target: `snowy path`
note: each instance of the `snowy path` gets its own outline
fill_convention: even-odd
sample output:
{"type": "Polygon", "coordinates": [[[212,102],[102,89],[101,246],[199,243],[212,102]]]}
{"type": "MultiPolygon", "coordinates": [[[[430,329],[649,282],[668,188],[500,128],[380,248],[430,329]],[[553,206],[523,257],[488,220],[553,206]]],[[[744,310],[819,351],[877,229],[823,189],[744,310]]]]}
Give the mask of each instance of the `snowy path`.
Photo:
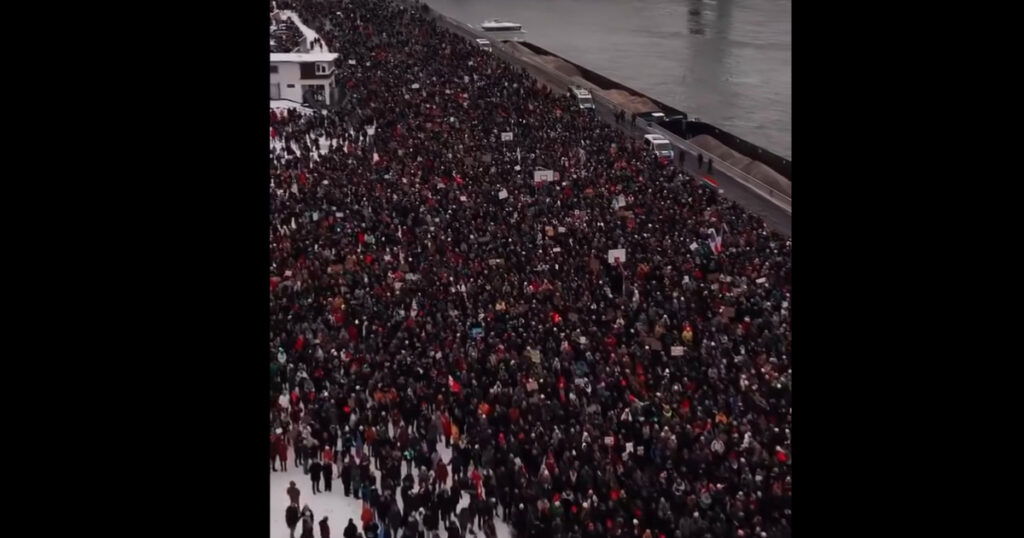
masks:
{"type": "MultiPolygon", "coordinates": [[[[333,491],[313,495],[310,476],[303,474],[301,468],[293,468],[294,454],[289,448],[289,472],[270,472],[270,538],[289,538],[289,531],[285,522],[285,511],[289,503],[286,491],[289,486],[289,481],[294,481],[301,492],[299,506],[308,504],[314,515],[314,535],[319,538],[319,521],[327,515],[332,536],[340,537],[350,517],[362,532],[360,518],[362,506],[361,501],[351,497],[345,497],[340,478],[334,479],[332,485],[333,491]]],[[[510,538],[511,534],[507,524],[497,516],[498,509],[494,520],[498,538],[510,538]]],[[[450,459],[452,450],[445,448],[443,441],[438,444],[438,451],[446,462],[450,459]]],[[[469,493],[464,493],[458,507],[466,506],[469,501],[469,493]]],[[[371,467],[372,471],[380,484],[380,473],[371,467]]],[[[296,538],[301,533],[301,521],[296,530],[296,538]]],[[[446,483],[449,487],[453,481],[450,473],[446,483]]],[[[440,533],[442,537],[447,537],[447,532],[442,529],[440,533]]],[[[483,534],[477,528],[477,537],[483,538],[483,534]]],[[[399,494],[399,506],[403,504],[399,494]]]]}
{"type": "Polygon", "coordinates": [[[281,10],[279,13],[292,20],[307,39],[307,43],[311,48],[311,52],[328,52],[324,46],[320,45],[316,48],[312,48],[312,44],[314,40],[319,38],[319,35],[313,30],[304,24],[296,13],[290,10],[281,10]]]}

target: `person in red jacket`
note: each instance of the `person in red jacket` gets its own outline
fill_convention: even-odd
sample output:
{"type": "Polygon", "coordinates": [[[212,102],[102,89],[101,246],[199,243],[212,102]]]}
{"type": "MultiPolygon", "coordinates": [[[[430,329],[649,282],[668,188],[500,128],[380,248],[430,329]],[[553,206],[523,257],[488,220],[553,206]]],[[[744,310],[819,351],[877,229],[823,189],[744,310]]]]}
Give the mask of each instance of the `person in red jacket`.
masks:
{"type": "Polygon", "coordinates": [[[452,423],[450,417],[446,411],[441,414],[441,422],[442,426],[443,434],[445,438],[445,448],[451,448],[452,423]]]}

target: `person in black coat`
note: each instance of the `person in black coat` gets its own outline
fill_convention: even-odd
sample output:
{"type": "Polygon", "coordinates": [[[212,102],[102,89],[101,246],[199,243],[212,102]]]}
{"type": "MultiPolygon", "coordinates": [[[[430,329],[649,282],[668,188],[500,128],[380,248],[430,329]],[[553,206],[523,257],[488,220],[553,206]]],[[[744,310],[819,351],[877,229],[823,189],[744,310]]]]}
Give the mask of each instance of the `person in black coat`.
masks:
{"type": "Polygon", "coordinates": [[[322,467],[322,473],[324,484],[324,491],[328,492],[332,492],[332,482],[334,475],[334,469],[332,463],[328,461],[324,461],[322,467]]]}
{"type": "Polygon", "coordinates": [[[451,513],[449,509],[449,502],[450,494],[447,488],[442,488],[437,495],[437,503],[440,513],[440,521],[447,521],[451,513]]]}
{"type": "Polygon", "coordinates": [[[413,497],[412,486],[408,485],[403,485],[401,492],[402,500],[403,517],[406,517],[415,511],[413,507],[414,502],[413,497]]]}
{"type": "Polygon", "coordinates": [[[454,520],[449,520],[447,523],[447,538],[461,538],[460,530],[457,524],[454,520]]]}
{"type": "Polygon", "coordinates": [[[351,459],[347,459],[343,464],[341,468],[341,479],[343,484],[344,494],[346,497],[351,496],[352,475],[353,469],[353,465],[351,459]]]}
{"type": "Polygon", "coordinates": [[[294,533],[300,518],[299,515],[299,507],[291,503],[286,510],[285,520],[290,532],[290,537],[294,538],[294,533]]]}
{"type": "Polygon", "coordinates": [[[313,493],[314,494],[321,492],[320,487],[320,481],[322,468],[322,464],[318,460],[314,460],[309,466],[311,481],[312,479],[313,493]]]}
{"type": "Polygon", "coordinates": [[[358,527],[354,523],[352,518],[350,518],[343,532],[343,538],[355,538],[358,534],[358,527]]]}
{"type": "Polygon", "coordinates": [[[473,519],[474,519],[469,507],[463,507],[458,513],[458,519],[460,527],[465,534],[471,527],[472,529],[473,519]]]}
{"type": "Polygon", "coordinates": [[[424,525],[428,531],[433,531],[438,530],[439,526],[439,520],[437,511],[434,509],[428,508],[425,513],[423,520],[424,525]]]}
{"type": "Polygon", "coordinates": [[[392,500],[391,502],[387,519],[390,532],[392,538],[397,538],[398,534],[401,529],[402,521],[403,519],[402,512],[396,501],[392,500]]]}
{"type": "Polygon", "coordinates": [[[306,516],[302,518],[302,530],[300,538],[314,538],[313,524],[313,520],[311,516],[306,516]]]}
{"type": "Polygon", "coordinates": [[[481,498],[477,498],[477,511],[478,525],[482,530],[484,527],[484,522],[489,519],[493,518],[494,513],[492,504],[487,499],[481,498]]]}
{"type": "Polygon", "coordinates": [[[328,523],[328,517],[324,516],[322,520],[319,522],[319,526],[321,538],[330,538],[330,529],[328,523]]]}
{"type": "Polygon", "coordinates": [[[363,526],[365,538],[378,538],[379,534],[379,525],[376,521],[372,520],[363,526]]]}

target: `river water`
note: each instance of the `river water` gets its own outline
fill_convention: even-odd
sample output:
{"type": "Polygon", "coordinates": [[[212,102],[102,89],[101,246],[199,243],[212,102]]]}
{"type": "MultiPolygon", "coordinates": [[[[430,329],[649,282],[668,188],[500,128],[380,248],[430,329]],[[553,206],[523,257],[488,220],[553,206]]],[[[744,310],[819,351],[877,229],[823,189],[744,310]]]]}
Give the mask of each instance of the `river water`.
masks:
{"type": "Polygon", "coordinates": [[[791,158],[791,90],[792,0],[425,0],[433,9],[476,27],[486,19],[498,18],[524,24],[522,38],[711,123],[785,157],[791,158]]]}

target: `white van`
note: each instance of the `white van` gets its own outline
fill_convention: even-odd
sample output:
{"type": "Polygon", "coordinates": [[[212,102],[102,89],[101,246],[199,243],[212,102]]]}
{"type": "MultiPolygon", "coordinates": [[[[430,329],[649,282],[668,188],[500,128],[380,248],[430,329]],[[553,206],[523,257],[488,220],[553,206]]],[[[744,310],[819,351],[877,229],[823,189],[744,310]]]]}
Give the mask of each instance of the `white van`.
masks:
{"type": "Polygon", "coordinates": [[[661,135],[655,134],[649,134],[644,136],[644,146],[650,151],[659,157],[666,157],[670,159],[674,157],[673,145],[661,135]]]}
{"type": "Polygon", "coordinates": [[[593,98],[590,92],[587,90],[577,86],[572,86],[570,89],[576,98],[578,106],[583,110],[591,109],[590,110],[595,109],[593,98]]]}

